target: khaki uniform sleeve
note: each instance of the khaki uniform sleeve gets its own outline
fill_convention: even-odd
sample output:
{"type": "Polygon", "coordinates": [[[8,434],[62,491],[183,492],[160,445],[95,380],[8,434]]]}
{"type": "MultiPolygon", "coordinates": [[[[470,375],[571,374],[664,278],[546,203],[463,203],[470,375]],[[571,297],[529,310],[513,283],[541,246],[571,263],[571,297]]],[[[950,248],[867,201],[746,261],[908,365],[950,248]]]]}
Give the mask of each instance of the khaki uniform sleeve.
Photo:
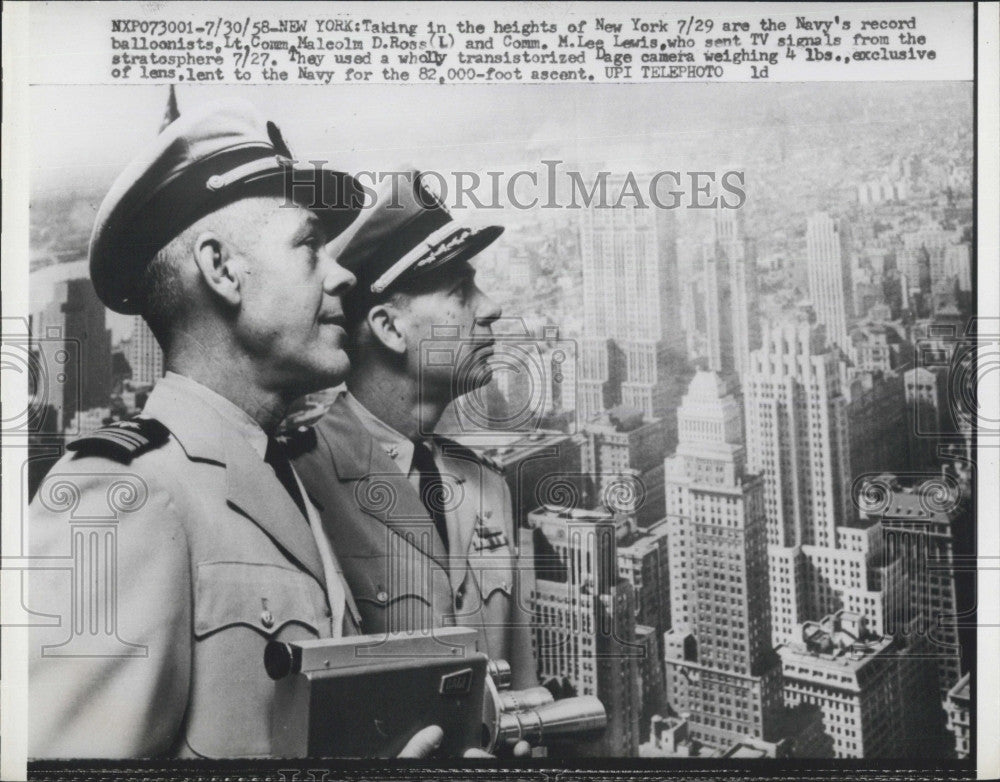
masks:
{"type": "Polygon", "coordinates": [[[29,551],[45,566],[28,572],[28,608],[58,625],[33,628],[29,635],[29,758],[99,757],[104,758],[149,757],[170,753],[179,738],[187,705],[191,670],[191,613],[192,589],[187,540],[177,507],[166,489],[138,476],[153,473],[139,469],[142,458],[126,466],[99,457],[60,461],[52,470],[29,509],[29,551]],[[122,508],[116,515],[110,505],[122,508]]]}

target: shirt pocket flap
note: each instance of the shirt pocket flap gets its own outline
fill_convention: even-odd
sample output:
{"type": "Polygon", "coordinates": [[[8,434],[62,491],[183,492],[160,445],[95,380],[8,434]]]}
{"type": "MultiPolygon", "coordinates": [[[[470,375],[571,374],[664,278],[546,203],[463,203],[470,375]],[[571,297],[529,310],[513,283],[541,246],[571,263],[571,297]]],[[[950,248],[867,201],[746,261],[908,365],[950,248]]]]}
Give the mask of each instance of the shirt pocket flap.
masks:
{"type": "Polygon", "coordinates": [[[500,592],[510,599],[512,592],[512,579],[513,575],[509,560],[505,558],[481,557],[470,561],[470,566],[473,570],[480,588],[483,601],[487,602],[494,593],[500,592]]]}
{"type": "Polygon", "coordinates": [[[360,558],[350,563],[360,576],[352,582],[354,601],[384,608],[405,600],[416,600],[431,607],[435,584],[440,589],[442,584],[448,590],[447,577],[443,570],[424,557],[382,557],[360,558]]]}
{"type": "Polygon", "coordinates": [[[307,574],[272,564],[235,562],[207,562],[197,564],[196,575],[194,617],[194,635],[200,639],[225,628],[240,625],[248,627],[267,637],[273,636],[290,624],[301,625],[319,636],[320,618],[325,607],[319,604],[312,578],[307,574]]]}

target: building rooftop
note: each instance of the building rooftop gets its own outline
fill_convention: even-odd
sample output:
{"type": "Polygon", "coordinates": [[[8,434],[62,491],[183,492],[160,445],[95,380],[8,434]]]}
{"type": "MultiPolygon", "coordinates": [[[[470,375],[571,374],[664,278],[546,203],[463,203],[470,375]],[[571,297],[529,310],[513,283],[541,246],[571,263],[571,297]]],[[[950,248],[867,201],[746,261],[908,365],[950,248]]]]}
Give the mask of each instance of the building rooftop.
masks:
{"type": "Polygon", "coordinates": [[[842,610],[817,622],[806,622],[801,625],[801,640],[779,647],[778,651],[784,662],[809,661],[822,667],[835,666],[859,667],[885,650],[894,642],[891,636],[878,636],[870,632],[867,626],[867,619],[863,615],[842,610]]]}
{"type": "Polygon", "coordinates": [[[730,393],[730,389],[726,381],[716,371],[698,370],[689,385],[687,393],[699,401],[719,401],[730,393]]]}
{"type": "Polygon", "coordinates": [[[641,556],[649,551],[656,549],[660,544],[660,536],[653,535],[646,532],[640,528],[629,534],[628,534],[618,541],[617,550],[619,555],[627,554],[636,554],[641,556]]]}
{"type": "Polygon", "coordinates": [[[946,478],[937,478],[918,483],[904,483],[891,473],[885,473],[869,481],[859,494],[859,508],[863,513],[880,518],[885,521],[932,521],[949,522],[949,513],[957,508],[960,500],[958,486],[946,478]]]}
{"type": "Polygon", "coordinates": [[[645,418],[641,410],[625,407],[620,405],[609,410],[585,424],[585,428],[593,431],[610,430],[617,433],[629,433],[655,422],[654,420],[645,418]]]}

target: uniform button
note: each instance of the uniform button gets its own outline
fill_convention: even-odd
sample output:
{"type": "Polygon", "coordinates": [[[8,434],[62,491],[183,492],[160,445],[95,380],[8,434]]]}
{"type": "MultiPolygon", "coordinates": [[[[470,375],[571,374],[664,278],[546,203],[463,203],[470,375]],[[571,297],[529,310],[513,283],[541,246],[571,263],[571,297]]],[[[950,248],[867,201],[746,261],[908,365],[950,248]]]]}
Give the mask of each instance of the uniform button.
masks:
{"type": "Polygon", "coordinates": [[[260,620],[263,627],[269,629],[274,625],[274,618],[272,613],[268,610],[264,610],[260,616],[260,620]]]}
{"type": "Polygon", "coordinates": [[[388,599],[388,593],[384,591],[379,591],[376,595],[377,601],[385,603],[388,599]]]}

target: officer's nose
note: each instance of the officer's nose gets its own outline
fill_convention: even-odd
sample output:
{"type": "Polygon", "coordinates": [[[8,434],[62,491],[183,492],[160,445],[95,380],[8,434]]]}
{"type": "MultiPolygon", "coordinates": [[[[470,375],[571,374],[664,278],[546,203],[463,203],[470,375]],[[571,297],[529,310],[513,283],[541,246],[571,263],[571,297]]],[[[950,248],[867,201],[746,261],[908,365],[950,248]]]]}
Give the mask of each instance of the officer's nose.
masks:
{"type": "Polygon", "coordinates": [[[490,325],[502,316],[502,307],[496,301],[486,294],[480,291],[480,300],[477,307],[476,314],[477,322],[483,325],[490,325]]]}
{"type": "Polygon", "coordinates": [[[328,269],[324,279],[324,291],[331,295],[342,296],[353,288],[357,281],[355,275],[336,261],[336,258],[331,255],[327,252],[327,261],[328,269]]]}

